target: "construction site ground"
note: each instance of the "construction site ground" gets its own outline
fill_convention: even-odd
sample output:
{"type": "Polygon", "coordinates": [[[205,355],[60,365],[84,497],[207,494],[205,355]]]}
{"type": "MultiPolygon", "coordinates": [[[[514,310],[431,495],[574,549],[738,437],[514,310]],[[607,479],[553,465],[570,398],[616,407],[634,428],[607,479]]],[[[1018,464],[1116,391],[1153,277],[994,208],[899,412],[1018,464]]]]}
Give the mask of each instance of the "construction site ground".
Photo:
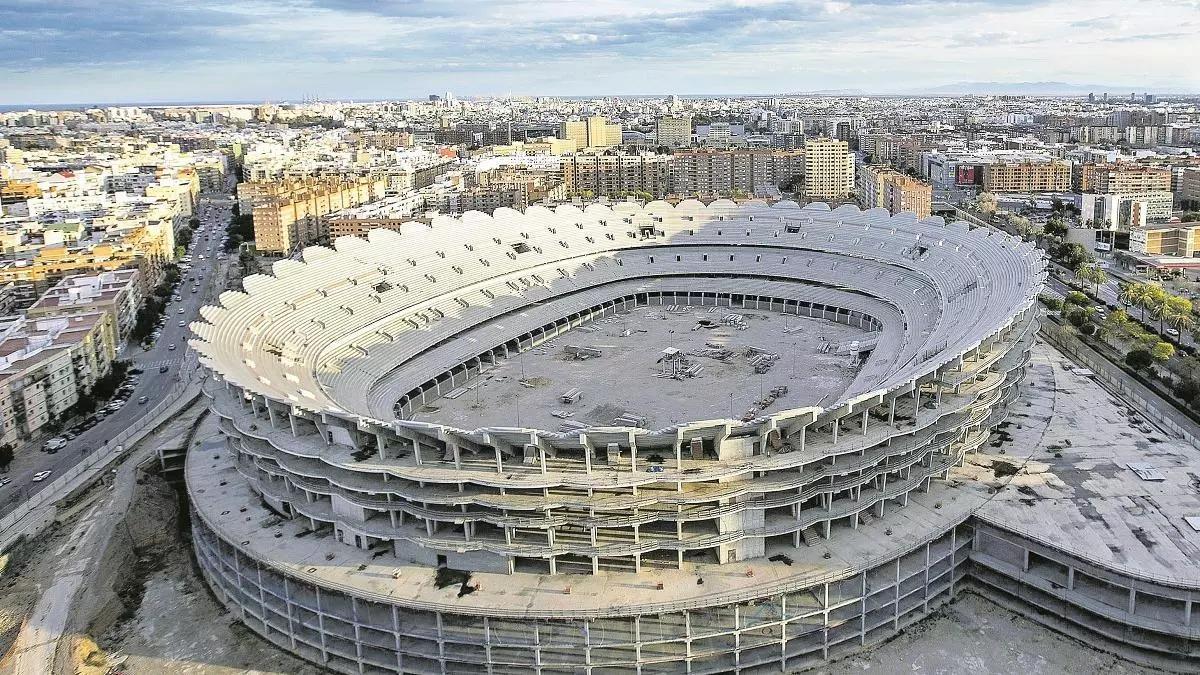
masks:
{"type": "Polygon", "coordinates": [[[487,426],[512,426],[516,419],[523,426],[557,431],[566,421],[592,426],[634,426],[616,420],[625,412],[644,418],[644,428],[657,429],[691,421],[742,417],[777,386],[788,386],[788,392],[765,409],[771,411],[831,403],[843,393],[859,370],[858,360],[846,351],[852,341],[865,339],[869,332],[828,321],[762,311],[739,310],[745,329],[722,323],[731,309],[681,306],[677,312],[658,306],[639,309],[583,325],[499,364],[454,393],[449,392],[418,411],[414,419],[472,429],[487,426]],[[698,374],[677,379],[660,376],[665,366],[658,361],[666,348],[679,349],[689,366],[700,366],[698,374]],[[748,352],[751,347],[779,356],[764,374],[756,373],[748,352]],[[565,353],[568,346],[598,348],[601,355],[581,360],[565,353]],[[579,400],[568,405],[559,398],[573,388],[583,392],[579,400]],[[721,349],[729,350],[724,358],[717,357],[721,349]]]}

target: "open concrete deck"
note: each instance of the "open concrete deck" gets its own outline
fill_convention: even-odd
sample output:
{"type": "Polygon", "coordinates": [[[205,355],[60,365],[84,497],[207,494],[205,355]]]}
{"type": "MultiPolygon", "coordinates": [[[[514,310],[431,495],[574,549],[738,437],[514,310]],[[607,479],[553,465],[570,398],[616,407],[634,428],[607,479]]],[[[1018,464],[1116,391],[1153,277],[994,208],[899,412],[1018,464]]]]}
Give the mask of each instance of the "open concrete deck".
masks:
{"type": "Polygon", "coordinates": [[[776,386],[787,385],[789,392],[774,402],[768,411],[828,404],[840,397],[861,367],[854,356],[824,347],[867,338],[868,332],[838,323],[770,312],[683,306],[676,312],[663,307],[646,307],[581,326],[484,372],[450,398],[443,397],[418,410],[413,419],[469,429],[513,424],[554,430],[567,420],[593,426],[625,426],[614,419],[627,411],[646,419],[646,428],[657,429],[700,419],[738,419],[776,386]],[[697,376],[678,379],[660,377],[662,350],[673,347],[683,352],[691,363],[703,367],[697,376]],[[757,374],[745,353],[749,346],[775,353],[781,357],[766,374],[757,374]],[[566,346],[595,347],[603,354],[579,361],[564,352],[566,346]],[[725,360],[697,354],[714,344],[734,352],[725,360]],[[721,324],[723,317],[735,313],[744,317],[745,330],[721,324]],[[583,393],[575,404],[563,404],[558,397],[574,387],[583,393]],[[694,329],[702,320],[716,325],[694,329]]]}
{"type": "MultiPolygon", "coordinates": [[[[1200,586],[1200,534],[1183,519],[1188,516],[1200,516],[1200,451],[1159,429],[1092,379],[1068,371],[1069,361],[1051,346],[1037,345],[1023,395],[1013,406],[1009,423],[1003,430],[1013,438],[1003,446],[1011,456],[1018,448],[1037,448],[1025,468],[976,514],[981,519],[1099,566],[1135,578],[1192,586],[1200,586]],[[1148,463],[1160,472],[1163,480],[1145,481],[1129,468],[1129,463],[1148,463]]],[[[967,470],[984,468],[969,464],[967,470]]]]}

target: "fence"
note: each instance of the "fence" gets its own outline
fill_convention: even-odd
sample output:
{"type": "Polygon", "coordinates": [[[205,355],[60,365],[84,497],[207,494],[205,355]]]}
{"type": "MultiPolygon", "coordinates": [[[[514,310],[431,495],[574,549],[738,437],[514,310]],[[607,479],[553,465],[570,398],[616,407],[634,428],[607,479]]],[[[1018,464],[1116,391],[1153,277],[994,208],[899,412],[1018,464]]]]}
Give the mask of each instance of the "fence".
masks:
{"type": "Polygon", "coordinates": [[[9,531],[35,511],[62,499],[98,475],[101,469],[113,461],[160,423],[159,418],[177,404],[191,385],[196,375],[197,360],[194,353],[189,350],[179,368],[181,378],[158,404],[129,427],[67,472],[22,503],[17,505],[12,512],[0,519],[0,543],[8,538],[9,531]]]}

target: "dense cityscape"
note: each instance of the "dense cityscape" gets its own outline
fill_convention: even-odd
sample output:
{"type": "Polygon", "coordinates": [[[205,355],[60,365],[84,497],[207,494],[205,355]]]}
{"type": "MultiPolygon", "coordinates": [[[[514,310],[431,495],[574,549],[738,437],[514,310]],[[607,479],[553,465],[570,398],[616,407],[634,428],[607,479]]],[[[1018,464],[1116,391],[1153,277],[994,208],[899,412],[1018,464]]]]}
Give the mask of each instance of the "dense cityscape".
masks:
{"type": "MultiPolygon", "coordinates": [[[[74,5],[57,17],[25,6],[0,12],[27,48],[0,47],[16,55],[12,91],[28,100],[65,100],[111,91],[98,104],[0,104],[0,675],[296,673],[621,674],[939,672],[1116,673],[1195,672],[1200,663],[1200,477],[1200,82],[1158,71],[1137,89],[1057,82],[1139,81],[1117,65],[1129,47],[1096,47],[1080,36],[1120,29],[1157,64],[1197,26],[1184,6],[1071,18],[1069,49],[1093,50],[1111,73],[1094,76],[1028,53],[1060,7],[952,7],[946,21],[1029,19],[1028,36],[996,31],[958,39],[1010,57],[1026,82],[878,83],[901,67],[881,56],[878,74],[778,75],[780,94],[550,94],[611,89],[613,69],[537,94],[514,41],[537,43],[550,64],[646,63],[628,74],[631,92],[694,84],[698,62],[676,50],[719,24],[783,50],[794,38],[764,27],[802,9],[839,36],[846,22],[921,22],[918,4],[830,3],[585,11],[581,19],[512,17],[513,36],[496,34],[494,69],[473,70],[450,58],[395,86],[434,82],[470,91],[370,98],[275,97],[266,66],[235,82],[243,66],[169,30],[182,52],[226,65],[229,80],[168,78],[115,46],[109,61],[67,57],[53,32],[75,22],[78,38],[136,35],[161,59],[162,8],[140,5],[111,20],[74,5]],[[1159,17],[1178,21],[1178,33],[1132,34],[1159,17]],[[640,52],[640,30],[661,41],[661,54],[640,52]],[[107,62],[110,72],[91,83],[77,74],[107,62]],[[145,70],[145,83],[114,81],[129,68],[145,70]],[[265,100],[236,100],[253,84],[265,100]],[[654,66],[679,75],[653,83],[654,66]],[[518,85],[532,94],[485,94],[518,85]]],[[[302,67],[324,69],[346,35],[447,44],[443,20],[460,21],[461,58],[483,58],[488,44],[458,9],[410,6],[372,10],[303,5],[297,17],[345,21],[302,67]]],[[[272,25],[277,7],[207,8],[181,14],[213,30],[213,43],[266,58],[277,39],[230,37],[216,15],[232,10],[250,25],[272,25]]],[[[348,92],[362,86],[377,53],[344,44],[348,92]]],[[[710,64],[717,88],[736,57],[718,40],[710,64]]],[[[964,55],[982,80],[1003,56],[964,55]]],[[[939,78],[953,65],[913,56],[939,78]]],[[[283,34],[311,37],[305,19],[283,34]]]]}

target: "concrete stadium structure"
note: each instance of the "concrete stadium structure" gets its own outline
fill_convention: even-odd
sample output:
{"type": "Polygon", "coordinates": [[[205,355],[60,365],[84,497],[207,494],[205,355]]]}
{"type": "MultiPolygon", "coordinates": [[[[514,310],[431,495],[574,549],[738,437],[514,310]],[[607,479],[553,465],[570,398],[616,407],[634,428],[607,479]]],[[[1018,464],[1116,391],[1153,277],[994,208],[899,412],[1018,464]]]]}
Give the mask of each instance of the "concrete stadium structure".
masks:
{"type": "MultiPolygon", "coordinates": [[[[994,231],[850,207],[687,202],[466,214],[306,249],[301,262],[286,259],[203,311],[192,344],[211,373],[206,389],[228,444],[191,453],[186,464],[197,557],[214,591],[255,631],[286,649],[340,672],[659,673],[778,672],[819,664],[890,637],[972,582],[1011,592],[1035,569],[1088,569],[1065,551],[1052,552],[975,515],[994,490],[982,484],[949,479],[1004,418],[1030,360],[1045,261],[1030,244],[994,231]],[[731,387],[729,416],[701,416],[658,429],[578,421],[616,407],[622,394],[591,378],[573,383],[569,366],[552,363],[547,346],[566,334],[581,340],[603,328],[634,352],[652,334],[628,329],[630,319],[675,320],[688,309],[702,319],[738,314],[793,317],[788,335],[821,324],[861,333],[829,390],[781,394],[779,411],[758,400],[737,416],[731,390],[754,381],[728,368],[693,388],[731,387]],[[515,373],[514,361],[530,358],[562,387],[592,388],[609,399],[556,430],[521,425],[519,401],[510,424],[463,428],[439,421],[461,398],[499,390],[498,401],[462,414],[507,419],[503,406],[542,384],[515,373]]],[[[1192,644],[1191,593],[1128,581],[1129,590],[1181,605],[1178,626],[1157,617],[1145,650],[1169,653],[1192,644]]],[[[627,361],[606,366],[611,379],[651,392],[664,379],[627,361]]],[[[682,340],[700,328],[728,343],[738,335],[710,321],[686,319],[694,329],[660,332],[658,339],[682,340]]],[[[1074,623],[1103,613],[1081,600],[1074,623]]],[[[827,350],[810,343],[797,363],[827,350]]],[[[1056,603],[1071,603],[1070,594],[1046,590],[1056,603]]]]}

